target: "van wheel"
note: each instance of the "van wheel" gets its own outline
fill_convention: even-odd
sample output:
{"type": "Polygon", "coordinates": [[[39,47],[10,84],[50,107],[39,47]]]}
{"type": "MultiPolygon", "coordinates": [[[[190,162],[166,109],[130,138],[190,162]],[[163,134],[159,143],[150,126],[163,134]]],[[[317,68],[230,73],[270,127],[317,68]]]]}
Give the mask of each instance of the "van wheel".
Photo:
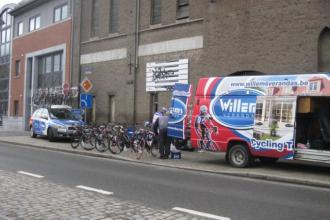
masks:
{"type": "Polygon", "coordinates": [[[51,142],[55,141],[54,134],[53,135],[53,130],[50,128],[48,128],[47,135],[49,141],[51,142]]]}
{"type": "Polygon", "coordinates": [[[30,130],[30,136],[31,138],[35,138],[38,136],[34,133],[33,128],[31,125],[30,130]]]}
{"type": "Polygon", "coordinates": [[[242,145],[235,145],[229,149],[228,158],[230,164],[234,167],[238,168],[242,168],[247,167],[251,165],[254,159],[253,158],[250,154],[250,153],[246,147],[242,145]]]}

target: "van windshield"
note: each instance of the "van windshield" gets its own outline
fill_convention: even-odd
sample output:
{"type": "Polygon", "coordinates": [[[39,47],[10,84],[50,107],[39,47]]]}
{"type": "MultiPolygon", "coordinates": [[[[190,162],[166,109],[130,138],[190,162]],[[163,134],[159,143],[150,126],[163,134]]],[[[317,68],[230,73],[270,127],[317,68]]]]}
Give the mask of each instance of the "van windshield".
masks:
{"type": "Polygon", "coordinates": [[[49,110],[50,116],[50,118],[55,119],[61,119],[72,120],[76,120],[76,119],[73,114],[72,114],[70,110],[66,109],[51,109],[49,110]]]}

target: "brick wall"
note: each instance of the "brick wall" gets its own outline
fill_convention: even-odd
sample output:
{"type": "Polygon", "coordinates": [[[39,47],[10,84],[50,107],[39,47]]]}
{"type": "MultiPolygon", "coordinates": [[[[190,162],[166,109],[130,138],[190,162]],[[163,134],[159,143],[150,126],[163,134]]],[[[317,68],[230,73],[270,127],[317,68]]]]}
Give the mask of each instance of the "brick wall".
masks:
{"type": "Polygon", "coordinates": [[[42,29],[14,39],[13,41],[12,52],[11,72],[12,76],[11,85],[11,95],[10,100],[11,110],[10,115],[13,116],[13,104],[15,99],[19,101],[19,116],[23,116],[23,103],[25,78],[25,73],[26,59],[25,55],[32,52],[44,49],[62,44],[66,44],[66,58],[65,62],[66,81],[68,81],[70,77],[71,39],[71,20],[67,20],[67,21],[42,29]],[[15,74],[15,61],[20,59],[20,75],[16,77],[15,74]]]}
{"type": "MultiPolygon", "coordinates": [[[[203,36],[203,48],[192,50],[152,55],[139,57],[136,85],[136,107],[137,121],[142,121],[148,119],[150,102],[150,97],[145,91],[145,70],[147,62],[157,62],[185,58],[189,58],[189,82],[193,84],[195,90],[199,78],[206,76],[225,76],[234,72],[250,70],[263,72],[267,74],[290,73],[305,73],[318,71],[318,41],[319,35],[323,28],[330,25],[330,1],[324,0],[235,0],[216,0],[212,1],[200,0],[190,0],[189,19],[176,21],[176,0],[162,1],[162,23],[150,26],[150,0],[140,0],[140,22],[139,45],[161,42],[178,39],[199,36],[203,36]]],[[[119,34],[108,34],[109,21],[109,6],[108,1],[101,0],[102,10],[100,17],[101,32],[96,38],[90,39],[91,11],[91,0],[87,0],[82,3],[82,17],[80,28],[81,38],[80,50],[81,54],[85,54],[120,48],[127,48],[127,57],[120,60],[84,65],[93,67],[93,73],[89,76],[94,82],[93,92],[96,96],[97,102],[96,117],[98,121],[105,120],[108,110],[107,98],[106,94],[115,91],[116,99],[116,119],[131,121],[134,92],[134,85],[130,84],[134,77],[130,64],[134,64],[135,1],[124,0],[120,1],[119,14],[119,34]]],[[[160,106],[169,106],[170,93],[164,92],[160,95],[160,106]]],[[[79,59],[74,60],[78,63],[79,59]]]]}

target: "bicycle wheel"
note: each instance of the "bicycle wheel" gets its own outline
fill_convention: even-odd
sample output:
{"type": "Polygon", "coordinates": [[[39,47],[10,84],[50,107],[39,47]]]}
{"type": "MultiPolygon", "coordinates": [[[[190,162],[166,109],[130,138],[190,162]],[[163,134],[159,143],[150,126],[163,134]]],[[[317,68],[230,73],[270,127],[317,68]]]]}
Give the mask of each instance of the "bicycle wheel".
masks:
{"type": "Polygon", "coordinates": [[[71,136],[71,140],[70,143],[72,148],[75,149],[80,145],[81,135],[79,134],[74,134],[71,136]]]}
{"type": "Polygon", "coordinates": [[[146,144],[144,140],[142,139],[143,140],[139,140],[137,145],[136,146],[136,158],[139,160],[142,158],[145,146],[145,144],[146,144]]]}
{"type": "Polygon", "coordinates": [[[150,148],[150,152],[152,156],[157,157],[160,155],[159,150],[159,145],[154,141],[152,141],[150,148]]]}
{"type": "Polygon", "coordinates": [[[116,137],[110,137],[108,140],[108,145],[109,151],[113,154],[118,154],[122,152],[121,147],[118,146],[117,143],[116,137]]]}
{"type": "Polygon", "coordinates": [[[127,146],[127,145],[123,137],[119,136],[121,137],[117,137],[116,143],[117,145],[120,149],[122,151],[126,148],[130,146],[127,146]]]}
{"type": "Polygon", "coordinates": [[[95,146],[96,150],[100,152],[104,152],[106,151],[108,147],[106,146],[104,138],[100,136],[99,135],[96,139],[95,146]]]}
{"type": "MultiPolygon", "coordinates": [[[[92,142],[91,138],[93,137],[87,135],[83,135],[81,139],[81,140],[80,144],[82,148],[88,151],[89,151],[94,149],[94,145],[91,144],[91,140],[92,142]]],[[[95,139],[94,140],[95,142],[95,139]]]]}

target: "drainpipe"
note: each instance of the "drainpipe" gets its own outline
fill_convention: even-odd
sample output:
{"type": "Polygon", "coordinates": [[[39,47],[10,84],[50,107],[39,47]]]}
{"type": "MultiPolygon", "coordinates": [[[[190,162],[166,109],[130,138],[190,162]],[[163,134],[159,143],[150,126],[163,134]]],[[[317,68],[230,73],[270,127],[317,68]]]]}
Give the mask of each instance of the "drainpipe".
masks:
{"type": "Polygon", "coordinates": [[[73,86],[72,83],[72,76],[74,68],[73,69],[73,64],[74,54],[73,56],[74,50],[73,48],[74,44],[74,34],[73,36],[74,30],[74,21],[75,23],[74,14],[75,11],[74,6],[74,0],[72,0],[70,1],[71,17],[71,40],[70,45],[71,43],[70,50],[70,55],[71,53],[70,62],[70,67],[69,82],[68,82],[71,88],[73,86]]]}
{"type": "Polygon", "coordinates": [[[135,125],[136,123],[136,112],[137,106],[136,108],[137,99],[136,101],[137,97],[137,75],[139,66],[138,62],[138,58],[139,40],[139,28],[140,10],[140,0],[136,0],[136,10],[135,29],[135,41],[134,56],[135,54],[134,72],[133,87],[134,85],[133,98],[133,121],[135,125]]]}
{"type": "Polygon", "coordinates": [[[80,96],[81,90],[80,86],[81,78],[81,65],[80,61],[81,55],[81,32],[82,14],[82,3],[81,1],[77,1],[80,3],[76,3],[77,0],[73,0],[75,1],[74,5],[80,4],[79,17],[79,37],[77,37],[78,45],[78,85],[77,83],[78,91],[78,101],[77,106],[79,109],[80,105],[80,96]]]}

